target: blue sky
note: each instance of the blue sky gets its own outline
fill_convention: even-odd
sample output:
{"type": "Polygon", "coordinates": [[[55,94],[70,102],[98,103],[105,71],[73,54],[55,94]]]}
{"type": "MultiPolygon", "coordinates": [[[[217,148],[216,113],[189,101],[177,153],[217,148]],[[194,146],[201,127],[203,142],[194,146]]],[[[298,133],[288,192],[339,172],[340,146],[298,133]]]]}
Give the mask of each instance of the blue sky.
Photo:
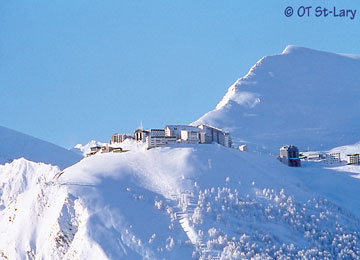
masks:
{"type": "Polygon", "coordinates": [[[321,1],[217,0],[168,1],[162,0],[94,1],[29,1],[1,1],[0,9],[0,125],[8,127],[68,148],[77,143],[86,143],[92,139],[107,141],[114,132],[131,132],[143,122],[144,127],[162,127],[168,124],[188,124],[213,109],[233,82],[244,75],[263,56],[281,53],[287,45],[298,45],[327,51],[360,54],[360,3],[356,1],[325,0],[321,1]],[[359,9],[355,19],[327,17],[285,17],[284,11],[287,6],[298,7],[302,5],[359,9]]]}

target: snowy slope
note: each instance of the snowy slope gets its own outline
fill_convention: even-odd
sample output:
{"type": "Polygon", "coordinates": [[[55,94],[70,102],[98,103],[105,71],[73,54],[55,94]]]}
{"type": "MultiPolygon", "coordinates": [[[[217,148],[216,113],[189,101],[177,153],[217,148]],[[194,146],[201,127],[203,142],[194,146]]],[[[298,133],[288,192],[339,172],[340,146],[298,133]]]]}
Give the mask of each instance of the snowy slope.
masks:
{"type": "Polygon", "coordinates": [[[229,130],[237,142],[244,141],[254,145],[264,146],[271,151],[275,151],[284,144],[297,144],[301,149],[322,150],[346,144],[351,144],[359,141],[360,124],[356,122],[360,120],[359,108],[360,92],[360,56],[329,53],[300,47],[289,46],[279,55],[264,57],[256,63],[244,77],[239,79],[233,84],[214,110],[201,117],[194,124],[205,123],[229,130]]]}
{"type": "Polygon", "coordinates": [[[14,159],[23,157],[29,160],[37,162],[43,162],[48,163],[59,166],[60,168],[64,168],[69,166],[77,162],[82,158],[78,155],[61,147],[16,131],[0,126],[0,163],[8,162],[14,159]]]}
{"type": "Polygon", "coordinates": [[[215,145],[191,145],[180,147],[154,149],[147,151],[144,146],[134,145],[132,150],[119,154],[98,154],[83,160],[62,172],[57,168],[20,159],[0,167],[1,202],[0,213],[0,257],[11,259],[117,259],[202,259],[206,257],[213,259],[273,259],[277,257],[289,257],[294,260],[309,257],[337,259],[347,258],[360,259],[360,202],[357,198],[360,194],[359,181],[344,174],[315,167],[289,168],[277,162],[273,156],[252,152],[243,152],[215,145]]]}
{"type": "Polygon", "coordinates": [[[0,165],[0,183],[1,187],[0,214],[0,259],[61,259],[67,252],[67,259],[72,259],[73,251],[68,250],[70,240],[71,242],[71,249],[76,251],[76,256],[82,259],[88,259],[89,254],[100,259],[105,257],[102,251],[97,245],[86,239],[86,233],[87,229],[85,219],[88,213],[79,200],[75,200],[67,191],[66,187],[52,184],[53,177],[59,172],[59,168],[54,166],[31,162],[24,159],[17,159],[10,164],[0,165]]]}
{"type": "Polygon", "coordinates": [[[350,145],[346,145],[338,147],[333,148],[328,152],[333,153],[340,153],[341,157],[342,160],[346,160],[347,157],[345,156],[348,154],[353,154],[360,153],[360,142],[350,145]]]}
{"type": "Polygon", "coordinates": [[[96,146],[106,146],[107,144],[108,143],[98,142],[100,141],[91,140],[90,142],[84,145],[80,144],[75,145],[75,146],[70,149],[69,150],[78,154],[84,157],[86,156],[86,154],[90,153],[90,148],[96,146]]]}
{"type": "Polygon", "coordinates": [[[329,169],[330,169],[341,172],[345,172],[350,173],[351,176],[355,178],[360,179],[360,166],[356,165],[346,165],[347,157],[348,154],[353,154],[360,153],[360,142],[357,143],[352,145],[346,145],[338,147],[333,148],[328,152],[335,153],[340,153],[341,160],[343,160],[343,163],[339,165],[334,165],[337,167],[329,167],[329,169]]]}

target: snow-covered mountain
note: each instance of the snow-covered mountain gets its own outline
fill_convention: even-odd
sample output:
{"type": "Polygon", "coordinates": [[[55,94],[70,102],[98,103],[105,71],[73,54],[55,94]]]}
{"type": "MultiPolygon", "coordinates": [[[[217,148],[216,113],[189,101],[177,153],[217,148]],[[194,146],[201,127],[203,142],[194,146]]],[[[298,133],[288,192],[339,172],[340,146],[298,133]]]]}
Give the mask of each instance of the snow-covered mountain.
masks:
{"type": "MultiPolygon", "coordinates": [[[[121,144],[125,153],[98,153],[62,170],[55,166],[18,159],[0,166],[0,259],[249,259],[360,259],[360,166],[338,165],[327,165],[323,162],[302,162],[302,167],[296,168],[287,167],[276,159],[279,146],[289,143],[305,148],[340,152],[343,158],[347,153],[360,152],[357,117],[360,75],[359,57],[321,52],[299,47],[287,47],[283,54],[262,58],[246,76],[235,83],[215,109],[202,117],[196,123],[204,122],[230,131],[236,142],[248,142],[250,150],[245,152],[215,144],[189,145],[183,144],[146,150],[145,144],[127,140],[121,144]]],[[[86,146],[77,146],[81,150],[98,143],[94,142],[86,146]]]]}
{"type": "Polygon", "coordinates": [[[90,151],[91,147],[98,146],[106,146],[107,144],[108,143],[98,142],[100,141],[91,140],[90,142],[84,145],[80,144],[78,144],[71,148],[70,151],[74,152],[84,157],[86,156],[86,154],[90,153],[90,151]]]}
{"type": "Polygon", "coordinates": [[[317,259],[358,259],[360,255],[360,202],[358,198],[360,191],[359,181],[344,174],[323,169],[315,165],[296,169],[287,167],[279,163],[271,156],[258,153],[244,152],[215,145],[193,145],[146,150],[144,146],[135,145],[132,151],[116,154],[99,154],[85,159],[62,172],[57,168],[20,159],[0,167],[1,202],[0,211],[0,257],[7,259],[203,259],[270,259],[278,258],[307,259],[313,257],[317,259]]]}
{"type": "Polygon", "coordinates": [[[201,117],[194,124],[205,123],[229,130],[236,142],[244,141],[254,145],[264,146],[271,151],[275,151],[284,144],[296,144],[302,149],[329,149],[336,146],[355,143],[360,140],[359,134],[360,130],[360,114],[358,113],[360,96],[360,56],[329,53],[300,47],[288,46],[281,54],[262,58],[251,68],[247,75],[239,79],[233,84],[214,110],[201,117]]]}
{"type": "Polygon", "coordinates": [[[23,157],[29,160],[36,162],[43,162],[48,163],[59,166],[61,168],[65,168],[81,160],[81,156],[56,145],[50,143],[30,136],[7,128],[0,126],[0,163],[10,162],[14,159],[23,157]]]}

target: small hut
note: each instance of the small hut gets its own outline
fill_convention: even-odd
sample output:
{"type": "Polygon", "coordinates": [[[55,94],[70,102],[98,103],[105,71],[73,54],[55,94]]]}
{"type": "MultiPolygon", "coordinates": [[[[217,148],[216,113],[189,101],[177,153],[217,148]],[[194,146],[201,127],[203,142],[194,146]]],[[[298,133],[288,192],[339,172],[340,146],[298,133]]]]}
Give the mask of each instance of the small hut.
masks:
{"type": "Polygon", "coordinates": [[[301,162],[299,156],[299,151],[297,147],[293,145],[288,146],[288,145],[280,148],[280,153],[279,160],[283,163],[291,167],[301,167],[301,162]]]}
{"type": "Polygon", "coordinates": [[[244,145],[241,145],[237,148],[241,151],[248,151],[248,147],[245,143],[244,145]]]}

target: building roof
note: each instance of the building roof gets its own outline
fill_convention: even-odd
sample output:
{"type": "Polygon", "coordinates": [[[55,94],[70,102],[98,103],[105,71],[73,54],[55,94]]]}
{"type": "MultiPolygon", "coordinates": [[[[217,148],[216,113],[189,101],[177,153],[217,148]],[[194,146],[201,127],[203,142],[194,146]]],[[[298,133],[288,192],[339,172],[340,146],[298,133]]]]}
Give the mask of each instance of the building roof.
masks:
{"type": "Polygon", "coordinates": [[[163,129],[149,129],[145,130],[150,132],[153,131],[166,131],[163,129]]]}
{"type": "Polygon", "coordinates": [[[196,127],[200,128],[198,127],[203,126],[210,128],[223,132],[225,132],[221,129],[217,128],[216,127],[205,124],[201,124],[196,127]]]}
{"type": "Polygon", "coordinates": [[[201,126],[205,126],[205,127],[213,129],[223,133],[224,134],[230,135],[228,134],[230,133],[221,129],[217,128],[216,127],[205,124],[201,124],[196,127],[199,128],[201,126]]]}
{"type": "Polygon", "coordinates": [[[292,145],[286,145],[280,148],[282,150],[297,149],[298,149],[296,146],[292,145]]]}
{"type": "Polygon", "coordinates": [[[111,136],[131,136],[131,134],[125,133],[121,134],[117,133],[115,133],[111,136]]]}
{"type": "Polygon", "coordinates": [[[133,132],[149,132],[149,130],[141,129],[137,129],[133,132]]]}
{"type": "Polygon", "coordinates": [[[167,128],[167,127],[171,129],[172,128],[176,128],[174,127],[178,128],[181,128],[181,130],[191,130],[198,129],[198,128],[194,126],[184,125],[166,125],[165,128],[167,128]]]}

